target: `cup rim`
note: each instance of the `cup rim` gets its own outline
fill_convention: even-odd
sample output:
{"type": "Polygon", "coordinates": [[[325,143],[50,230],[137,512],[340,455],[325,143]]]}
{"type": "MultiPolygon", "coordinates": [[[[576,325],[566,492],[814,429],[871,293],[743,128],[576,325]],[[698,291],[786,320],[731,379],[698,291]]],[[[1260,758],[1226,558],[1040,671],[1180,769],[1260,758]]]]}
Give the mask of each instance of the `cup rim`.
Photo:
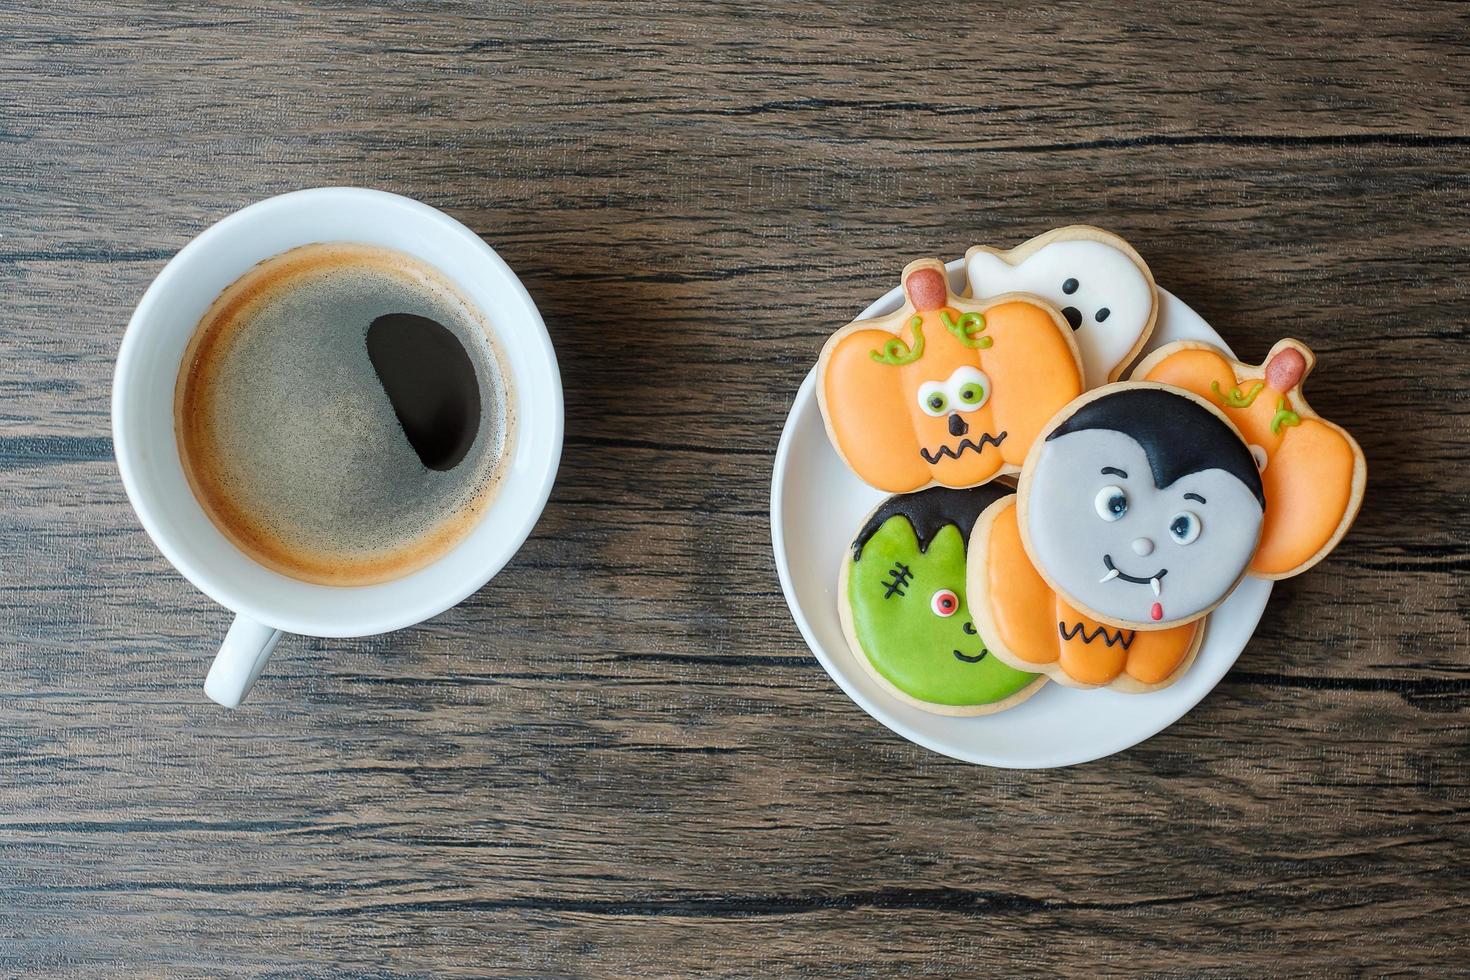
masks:
{"type": "MultiPolygon", "coordinates": [[[[512,268],[480,236],[448,214],[412,198],[371,188],[331,186],[297,190],[266,198],[228,214],[192,238],[163,267],[145,290],[125,328],[113,372],[110,410],[114,456],[130,504],[153,544],[184,578],[219,605],[271,627],[296,634],[327,637],[365,636],[396,630],[422,622],[462,602],[492,579],[520,549],[544,510],[554,484],[563,446],[564,424],[563,390],[556,354],[538,307],[512,268]],[[540,482],[518,511],[497,515],[498,541],[503,543],[451,588],[424,591],[419,597],[357,616],[352,624],[322,621],[282,613],[187,558],[153,511],[160,504],[144,490],[128,432],[132,406],[123,382],[130,377],[143,346],[148,322],[196,254],[245,225],[286,209],[296,210],[328,202],[339,205],[350,200],[363,206],[405,210],[429,221],[440,233],[459,242],[505,279],[504,301],[527,318],[523,327],[534,348],[515,357],[503,352],[508,362],[529,360],[547,372],[546,383],[524,397],[536,397],[538,412],[545,412],[550,438],[541,441],[529,470],[508,470],[499,495],[503,495],[511,482],[540,482]]],[[[349,592],[380,586],[341,587],[299,583],[304,588],[329,588],[349,592]]],[[[447,558],[447,554],[411,576],[434,567],[447,558]]]]}

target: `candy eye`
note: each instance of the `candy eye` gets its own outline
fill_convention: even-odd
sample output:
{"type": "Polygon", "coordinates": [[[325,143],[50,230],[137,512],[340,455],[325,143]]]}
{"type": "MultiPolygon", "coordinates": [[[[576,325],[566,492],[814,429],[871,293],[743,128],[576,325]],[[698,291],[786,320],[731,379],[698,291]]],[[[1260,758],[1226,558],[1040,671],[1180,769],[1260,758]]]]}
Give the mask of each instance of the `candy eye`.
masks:
{"type": "Polygon", "coordinates": [[[1255,444],[1250,444],[1248,447],[1259,471],[1263,472],[1267,469],[1268,459],[1266,451],[1262,446],[1255,444]]]}
{"type": "Polygon", "coordinates": [[[945,389],[945,385],[940,382],[926,382],[918,389],[918,399],[920,407],[926,414],[936,417],[944,415],[949,410],[949,397],[945,389]]]}
{"type": "Polygon", "coordinates": [[[942,589],[935,592],[931,598],[931,609],[935,615],[946,618],[954,615],[959,610],[959,600],[956,593],[948,589],[942,589]]]}
{"type": "Polygon", "coordinates": [[[1125,515],[1128,508],[1128,502],[1126,494],[1120,487],[1109,485],[1101,489],[1097,494],[1094,501],[1095,508],[1099,516],[1104,520],[1110,522],[1116,521],[1125,515]]]}
{"type": "Polygon", "coordinates": [[[988,376],[981,370],[973,366],[964,366],[955,370],[947,381],[947,389],[954,411],[969,412],[981,407],[987,402],[991,387],[988,376]]]}
{"type": "Polygon", "coordinates": [[[1185,545],[1193,543],[1200,535],[1202,528],[1202,523],[1200,519],[1194,512],[1182,511],[1172,517],[1169,524],[1169,533],[1178,544],[1185,545]]]}

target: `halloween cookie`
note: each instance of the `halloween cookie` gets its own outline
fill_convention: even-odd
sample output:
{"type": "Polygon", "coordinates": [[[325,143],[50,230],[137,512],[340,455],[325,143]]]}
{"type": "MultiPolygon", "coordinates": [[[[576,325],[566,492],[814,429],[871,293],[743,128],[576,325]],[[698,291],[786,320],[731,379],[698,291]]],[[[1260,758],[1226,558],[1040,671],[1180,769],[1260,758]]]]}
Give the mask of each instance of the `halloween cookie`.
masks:
{"type": "Polygon", "coordinates": [[[904,493],[935,485],[958,488],[975,486],[1019,469],[1033,440],[1053,414],[1083,390],[1083,373],[1071,330],[1056,310],[1033,297],[1019,294],[980,300],[961,299],[951,291],[943,265],[936,260],[920,260],[906,267],[901,278],[907,302],[893,315],[847,324],[825,344],[817,367],[817,394],[826,429],[837,452],[862,480],[889,493],[904,493]]]}
{"type": "Polygon", "coordinates": [[[979,715],[1003,710],[1029,698],[1047,679],[1038,673],[1020,671],[992,657],[966,603],[966,537],[980,512],[999,497],[1009,495],[1009,488],[989,486],[968,490],[937,488],[889,498],[869,516],[842,562],[838,588],[840,616],[852,653],[868,673],[899,700],[945,715],[979,715]]]}
{"type": "Polygon", "coordinates": [[[1221,411],[1193,393],[1160,384],[1126,381],[1095,389],[1065,407],[1040,435],[1026,461],[1018,485],[1017,520],[1025,552],[1047,586],[1083,616],[1111,626],[1144,631],[1169,629],[1198,620],[1222,602],[1245,574],[1255,554],[1263,527],[1265,503],[1260,474],[1243,438],[1221,411]]]}
{"type": "Polygon", "coordinates": [[[991,655],[1017,669],[1040,672],[1070,687],[1106,687],[1130,693],[1143,693],[1170,685],[1188,669],[1202,642],[1205,619],[1168,629],[1142,632],[1110,626],[1089,618],[1054,593],[1032,565],[1022,545],[1014,494],[1007,494],[988,507],[975,524],[969,540],[966,599],[991,655]]]}
{"type": "Polygon", "coordinates": [[[1031,293],[1046,299],[1060,309],[1073,330],[1085,370],[1088,389],[1117,379],[1130,361],[1141,351],[1154,327],[1158,308],[1157,289],[1147,264],[1125,240],[1107,231],[1090,226],[1076,225],[1052,230],[1006,252],[979,245],[966,252],[966,267],[971,295],[980,298],[1013,292],[1031,293]]]}
{"type": "Polygon", "coordinates": [[[1251,575],[1272,580],[1289,577],[1312,567],[1337,545],[1359,512],[1366,479],[1366,462],[1360,447],[1345,430],[1313,413],[1302,393],[1302,384],[1316,361],[1312,352],[1299,341],[1288,339],[1278,342],[1261,365],[1248,365],[1232,359],[1210,343],[1179,341],[1155,351],[1138,366],[1132,378],[1168,384],[1193,392],[1221,409],[1243,435],[1260,470],[1266,504],[1261,544],[1249,567],[1251,575]]]}

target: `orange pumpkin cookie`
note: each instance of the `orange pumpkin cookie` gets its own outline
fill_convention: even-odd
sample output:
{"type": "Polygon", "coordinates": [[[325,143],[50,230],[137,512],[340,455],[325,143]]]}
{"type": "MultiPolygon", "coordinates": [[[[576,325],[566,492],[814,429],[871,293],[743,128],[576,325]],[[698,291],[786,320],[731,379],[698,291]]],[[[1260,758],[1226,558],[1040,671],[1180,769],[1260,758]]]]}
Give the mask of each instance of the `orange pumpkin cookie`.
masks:
{"type": "Polygon", "coordinates": [[[1031,563],[1022,542],[1014,494],[995,502],[982,513],[971,532],[967,562],[967,590],[971,613],[993,656],[1018,670],[1042,673],[1064,685],[1082,688],[1106,687],[1128,693],[1143,693],[1168,686],[1186,671],[1198,652],[1205,631],[1203,618],[1166,630],[1138,631],[1109,626],[1083,615],[1053,591],[1031,563]]]}
{"type": "Polygon", "coordinates": [[[1010,294],[983,300],[964,299],[952,293],[943,264],[934,259],[910,263],[901,274],[906,303],[892,315],[846,325],[827,340],[818,363],[817,394],[827,431],[837,452],[862,480],[889,493],[905,493],[935,485],[962,488],[980,485],[997,476],[1018,471],[1034,439],[1054,413],[1083,390],[1083,368],[1070,328],[1057,310],[1032,295],[1010,294]]]}
{"type": "Polygon", "coordinates": [[[1343,537],[1361,507],[1366,478],[1366,461],[1358,444],[1345,430],[1313,413],[1302,393],[1302,384],[1316,362],[1312,351],[1299,341],[1288,338],[1277,343],[1262,364],[1250,365],[1231,359],[1212,344],[1182,340],[1154,351],[1134,370],[1133,378],[1172,385],[1190,391],[1218,406],[1242,433],[1260,469],[1266,502],[1262,540],[1248,571],[1255,577],[1278,580],[1303,572],[1325,557],[1343,537]]]}

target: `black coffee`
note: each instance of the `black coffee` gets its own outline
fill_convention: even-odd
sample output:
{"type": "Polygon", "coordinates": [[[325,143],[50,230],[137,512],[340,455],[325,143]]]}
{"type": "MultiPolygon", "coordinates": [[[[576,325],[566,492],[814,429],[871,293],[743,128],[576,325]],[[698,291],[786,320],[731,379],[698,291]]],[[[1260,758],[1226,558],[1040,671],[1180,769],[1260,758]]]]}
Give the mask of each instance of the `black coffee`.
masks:
{"type": "Polygon", "coordinates": [[[254,559],[285,574],[322,585],[361,585],[398,578],[441,557],[474,528],[494,492],[510,429],[504,375],[485,318],[438,272],[408,255],[373,246],[332,243],[300,247],[263,262],[225,290],[203,317],[185,357],[176,391],[176,428],[182,459],[196,495],[217,527],[254,559]]]}

